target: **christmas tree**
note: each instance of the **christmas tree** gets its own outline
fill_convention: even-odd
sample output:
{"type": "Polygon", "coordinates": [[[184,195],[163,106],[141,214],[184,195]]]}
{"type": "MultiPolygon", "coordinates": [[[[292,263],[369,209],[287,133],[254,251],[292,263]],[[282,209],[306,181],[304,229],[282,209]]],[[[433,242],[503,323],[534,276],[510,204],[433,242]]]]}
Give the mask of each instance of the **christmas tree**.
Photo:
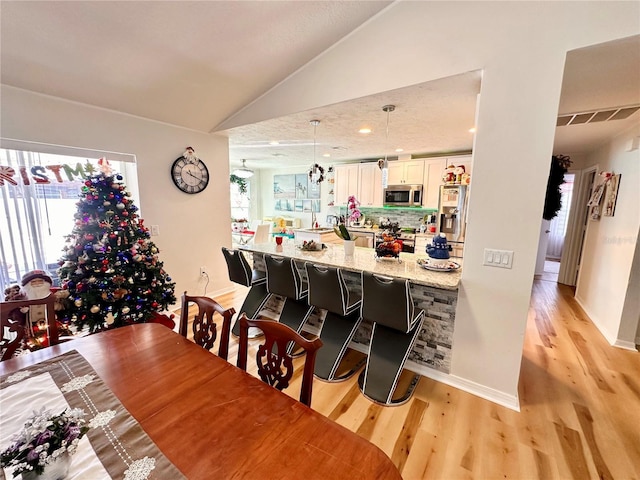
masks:
{"type": "Polygon", "coordinates": [[[73,230],[67,237],[67,242],[58,272],[64,289],[69,291],[68,304],[62,315],[81,329],[88,326],[91,332],[147,321],[154,313],[165,309],[176,301],[174,293],[175,285],[163,269],[163,263],[158,260],[159,249],[150,239],[149,231],[136,213],[138,209],[130,199],[130,195],[123,184],[121,175],[112,173],[107,161],[101,158],[102,171],[87,177],[81,192],[73,230]]]}

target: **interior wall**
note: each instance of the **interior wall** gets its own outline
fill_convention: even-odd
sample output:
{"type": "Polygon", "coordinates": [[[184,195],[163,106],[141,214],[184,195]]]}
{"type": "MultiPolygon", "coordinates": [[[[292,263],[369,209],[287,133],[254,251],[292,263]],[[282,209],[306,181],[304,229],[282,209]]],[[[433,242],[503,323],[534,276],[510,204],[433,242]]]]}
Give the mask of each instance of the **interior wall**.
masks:
{"type": "Polygon", "coordinates": [[[523,340],[534,270],[540,223],[554,135],[565,56],[569,50],[637,34],[640,30],[640,5],[636,2],[397,2],[224,124],[224,128],[245,124],[478,69],[483,71],[473,158],[474,172],[473,194],[470,201],[464,266],[454,336],[451,381],[458,379],[461,387],[497,402],[518,407],[517,389],[523,340]],[[490,268],[482,265],[484,248],[514,250],[513,270],[490,268]],[[517,181],[503,182],[505,165],[509,167],[509,177],[517,181]]]}
{"type": "Polygon", "coordinates": [[[640,135],[640,121],[638,125],[589,155],[589,163],[599,165],[601,171],[610,171],[621,176],[614,217],[602,216],[599,221],[590,220],[587,227],[581,264],[576,291],[576,298],[585,311],[610,343],[625,346],[633,345],[639,316],[627,315],[623,324],[622,313],[627,295],[637,296],[637,290],[628,291],[632,276],[632,268],[640,227],[640,150],[627,151],[633,137],[640,135]]]}
{"type": "Polygon", "coordinates": [[[199,276],[199,267],[205,265],[211,270],[208,292],[222,292],[231,288],[220,247],[232,245],[229,224],[230,201],[228,179],[229,174],[228,143],[225,137],[207,134],[50,97],[2,85],[0,92],[2,100],[0,119],[3,137],[28,141],[135,154],[137,162],[140,204],[146,226],[159,225],[161,235],[150,237],[160,250],[159,257],[165,269],[176,283],[176,296],[179,304],[181,295],[185,290],[192,294],[203,294],[206,282],[199,276]],[[191,195],[180,192],[174,185],[170,176],[170,168],[174,160],[181,156],[187,146],[191,146],[208,167],[212,179],[208,188],[200,194],[191,195]]]}

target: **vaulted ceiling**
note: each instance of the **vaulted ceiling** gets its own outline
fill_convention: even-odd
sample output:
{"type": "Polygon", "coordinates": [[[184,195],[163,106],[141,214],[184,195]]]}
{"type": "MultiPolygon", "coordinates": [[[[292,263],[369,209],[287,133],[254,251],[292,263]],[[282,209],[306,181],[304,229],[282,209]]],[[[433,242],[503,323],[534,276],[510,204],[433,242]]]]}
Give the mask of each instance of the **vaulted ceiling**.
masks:
{"type": "MultiPolygon", "coordinates": [[[[1,1],[1,83],[204,132],[216,132],[220,124],[374,17],[383,14],[392,1],[184,1],[174,2],[108,1],[1,1]]],[[[282,165],[283,155],[289,164],[309,164],[315,147],[318,157],[327,153],[336,161],[381,157],[403,147],[403,154],[471,150],[473,136],[469,132],[474,120],[476,95],[481,89],[481,72],[470,72],[452,77],[224,131],[230,142],[230,162],[235,166],[244,158],[252,169],[282,165]],[[389,114],[387,136],[387,115],[381,108],[390,103],[397,109],[389,114]],[[354,126],[372,128],[373,133],[365,138],[354,126]],[[313,119],[321,120],[314,133],[313,119]]],[[[568,52],[559,113],[570,114],[640,104],[640,36],[568,52]]],[[[638,112],[623,120],[557,127],[555,153],[584,153],[639,120],[638,112]]]]}

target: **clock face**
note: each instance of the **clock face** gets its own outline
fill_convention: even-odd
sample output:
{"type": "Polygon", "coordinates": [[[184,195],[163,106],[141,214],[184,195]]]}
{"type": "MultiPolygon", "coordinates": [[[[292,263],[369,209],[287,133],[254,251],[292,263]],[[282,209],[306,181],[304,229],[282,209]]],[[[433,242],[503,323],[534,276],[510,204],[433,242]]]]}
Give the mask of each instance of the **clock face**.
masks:
{"type": "Polygon", "coordinates": [[[207,187],[209,180],[209,175],[207,167],[201,160],[196,158],[188,159],[183,156],[175,160],[171,169],[172,180],[179,189],[186,193],[193,194],[201,192],[207,187]]]}

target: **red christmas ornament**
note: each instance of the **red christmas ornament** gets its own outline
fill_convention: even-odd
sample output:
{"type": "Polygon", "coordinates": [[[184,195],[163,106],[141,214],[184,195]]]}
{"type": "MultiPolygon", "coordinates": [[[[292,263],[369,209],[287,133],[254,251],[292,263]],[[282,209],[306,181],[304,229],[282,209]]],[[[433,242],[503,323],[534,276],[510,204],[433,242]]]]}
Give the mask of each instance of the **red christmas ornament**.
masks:
{"type": "Polygon", "coordinates": [[[88,241],[93,241],[95,238],[96,237],[92,234],[85,234],[84,238],[88,241]]]}
{"type": "Polygon", "coordinates": [[[127,217],[129,215],[127,211],[123,211],[122,214],[123,216],[127,217]]]}
{"type": "Polygon", "coordinates": [[[151,305],[154,309],[158,307],[159,305],[158,303],[154,301],[151,305]]]}
{"type": "Polygon", "coordinates": [[[103,265],[107,265],[109,264],[109,260],[107,259],[103,259],[102,262],[103,265]]]}
{"type": "Polygon", "coordinates": [[[84,184],[88,187],[92,186],[91,185],[91,181],[87,180],[84,184]]]}

